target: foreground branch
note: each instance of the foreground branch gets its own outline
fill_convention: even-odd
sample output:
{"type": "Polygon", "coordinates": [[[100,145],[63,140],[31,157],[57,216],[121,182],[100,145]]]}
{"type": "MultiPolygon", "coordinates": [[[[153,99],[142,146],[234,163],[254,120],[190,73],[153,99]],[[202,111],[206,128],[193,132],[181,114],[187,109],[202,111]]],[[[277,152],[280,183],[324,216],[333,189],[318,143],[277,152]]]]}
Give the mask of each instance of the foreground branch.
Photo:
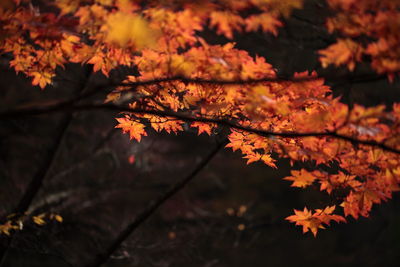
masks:
{"type": "Polygon", "coordinates": [[[222,80],[214,79],[192,78],[181,76],[177,76],[162,78],[148,80],[114,84],[113,86],[125,86],[132,87],[152,85],[168,82],[181,81],[179,82],[198,84],[230,85],[244,85],[261,83],[268,82],[274,82],[278,83],[283,82],[302,82],[313,81],[321,79],[327,80],[333,82],[343,80],[350,80],[355,83],[358,83],[374,81],[386,79],[385,75],[368,74],[350,75],[344,75],[340,76],[336,75],[329,75],[307,76],[296,77],[276,76],[266,77],[257,79],[235,80],[222,80]]]}
{"type": "MultiPolygon", "coordinates": [[[[109,83],[96,86],[90,90],[86,90],[77,96],[73,97],[69,99],[60,101],[50,105],[45,104],[41,105],[44,109],[57,106],[58,107],[64,107],[76,104],[80,101],[84,100],[101,93],[109,93],[111,89],[121,86],[129,88],[121,92],[135,91],[138,86],[145,86],[161,84],[165,82],[169,82],[180,81],[185,83],[204,84],[227,85],[241,85],[254,84],[266,82],[303,82],[312,81],[320,79],[335,80],[340,80],[339,84],[348,83],[349,79],[353,83],[361,83],[386,79],[386,76],[382,75],[361,74],[361,75],[331,76],[316,76],[294,77],[267,77],[258,79],[236,80],[200,79],[202,78],[189,78],[181,76],[176,76],[164,78],[157,78],[148,80],[125,83],[109,83]]],[[[5,111],[5,112],[0,113],[0,119],[7,116],[19,115],[13,111],[9,112],[5,111]]],[[[38,109],[40,108],[32,108],[31,110],[38,109]]]]}
{"type": "Polygon", "coordinates": [[[192,180],[196,177],[199,172],[204,169],[209,162],[213,159],[220,149],[226,145],[227,141],[225,141],[220,143],[200,162],[192,172],[183,179],[172,185],[170,189],[166,193],[162,195],[157,199],[150,203],[148,207],[144,210],[129,224],[120,232],[116,238],[106,250],[102,253],[96,256],[92,263],[88,264],[87,267],[98,267],[107,262],[107,261],[111,256],[130,235],[153,214],[159,207],[183,188],[192,180]]]}
{"type": "Polygon", "coordinates": [[[0,119],[6,117],[15,117],[31,115],[37,115],[61,112],[90,111],[91,110],[106,110],[120,112],[129,112],[139,114],[146,114],[155,115],[163,117],[172,117],[187,122],[197,122],[214,123],[220,126],[225,126],[234,129],[254,133],[261,136],[268,137],[274,136],[287,138],[310,137],[331,137],[343,140],[348,141],[354,144],[366,145],[372,147],[379,148],[385,151],[391,152],[400,155],[400,150],[375,141],[363,140],[340,134],[334,131],[318,132],[307,132],[303,133],[295,132],[276,132],[263,130],[239,125],[234,122],[227,120],[202,117],[194,117],[188,114],[170,111],[150,110],[141,109],[111,104],[96,104],[64,105],[59,105],[55,104],[41,107],[20,109],[12,111],[7,111],[0,114],[0,119]]]}

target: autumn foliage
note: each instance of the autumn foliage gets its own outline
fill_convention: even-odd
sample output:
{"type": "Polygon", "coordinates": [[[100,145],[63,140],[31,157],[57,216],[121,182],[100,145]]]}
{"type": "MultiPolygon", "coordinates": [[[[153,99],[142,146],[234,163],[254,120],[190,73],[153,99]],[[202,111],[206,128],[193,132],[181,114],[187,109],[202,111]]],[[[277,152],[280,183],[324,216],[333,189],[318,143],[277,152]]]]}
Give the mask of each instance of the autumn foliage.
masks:
{"type": "MultiPolygon", "coordinates": [[[[217,135],[223,127],[230,127],[227,147],[240,151],[248,164],[259,161],[277,169],[276,158],[288,158],[292,162],[309,162],[312,169],[293,170],[290,177],[283,178],[292,182],[292,186],[302,188],[313,185],[331,195],[335,192],[342,192],[332,199],[332,205],[318,209],[295,210],[295,215],[285,218],[303,227],[303,232],[311,231],[315,235],[332,221],[345,222],[345,217],[368,217],[373,205],[391,198],[392,193],[399,190],[400,172],[400,105],[368,107],[357,105],[349,106],[340,101],[340,97],[333,97],[331,89],[315,71],[298,73],[288,78],[279,77],[273,66],[263,57],[249,55],[246,51],[235,48],[234,34],[261,31],[277,36],[284,25],[282,18],[288,18],[294,10],[302,8],[303,0],[264,0],[178,1],[100,0],[62,0],[46,1],[41,11],[31,0],[9,0],[0,5],[0,52],[12,54],[11,67],[31,78],[32,84],[43,89],[51,84],[59,68],[69,63],[89,64],[107,76],[117,67],[124,66],[137,69],[138,74],[126,76],[122,83],[106,85],[113,88],[105,100],[105,106],[118,107],[129,97],[129,103],[124,106],[116,126],[138,142],[152,129],[159,132],[177,133],[191,127],[197,129],[199,134],[217,135]],[[227,43],[220,45],[209,44],[199,33],[209,28],[226,37],[227,43]]],[[[322,67],[345,65],[352,72],[360,62],[369,62],[372,69],[393,81],[400,71],[400,1],[382,0],[327,0],[332,13],[326,22],[326,30],[337,35],[336,42],[318,51],[322,67]]]]}

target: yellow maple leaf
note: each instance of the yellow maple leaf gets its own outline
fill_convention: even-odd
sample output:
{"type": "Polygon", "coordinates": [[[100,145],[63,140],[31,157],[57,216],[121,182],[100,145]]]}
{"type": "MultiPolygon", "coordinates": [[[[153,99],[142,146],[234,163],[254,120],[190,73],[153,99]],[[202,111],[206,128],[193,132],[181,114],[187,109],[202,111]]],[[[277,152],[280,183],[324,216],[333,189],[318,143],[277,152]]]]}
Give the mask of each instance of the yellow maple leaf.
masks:
{"type": "Polygon", "coordinates": [[[170,61],[170,66],[172,74],[179,76],[180,75],[186,77],[190,77],[191,74],[195,71],[196,67],[194,63],[188,60],[182,55],[175,55],[175,54],[171,56],[170,61]]]}
{"type": "Polygon", "coordinates": [[[102,27],[102,29],[106,34],[105,40],[110,43],[116,44],[121,47],[125,47],[129,45],[129,44],[133,44],[135,48],[141,50],[141,49],[154,47],[156,43],[156,39],[158,32],[153,29],[151,29],[147,21],[142,17],[138,15],[122,12],[116,12],[108,16],[105,26],[102,27]]]}

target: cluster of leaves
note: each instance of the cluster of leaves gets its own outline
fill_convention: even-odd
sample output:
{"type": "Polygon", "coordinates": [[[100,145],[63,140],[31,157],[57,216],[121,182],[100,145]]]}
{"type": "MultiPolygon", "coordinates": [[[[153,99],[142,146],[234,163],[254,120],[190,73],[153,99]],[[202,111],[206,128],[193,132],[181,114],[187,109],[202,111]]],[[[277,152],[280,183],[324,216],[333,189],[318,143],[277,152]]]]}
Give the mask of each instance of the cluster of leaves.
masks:
{"type": "Polygon", "coordinates": [[[40,213],[42,214],[34,215],[25,215],[21,216],[16,214],[11,214],[7,216],[6,221],[2,224],[0,224],[0,234],[10,235],[11,230],[22,230],[26,224],[33,222],[35,224],[40,226],[45,224],[50,221],[56,221],[60,223],[64,220],[63,219],[59,214],[49,213],[50,214],[44,213],[40,213]]]}
{"type": "MultiPolygon", "coordinates": [[[[334,200],[343,210],[344,216],[368,216],[373,204],[386,200],[399,189],[400,175],[400,105],[395,104],[392,111],[386,111],[384,106],[368,108],[356,105],[351,109],[332,96],[331,90],[315,72],[296,73],[292,79],[284,80],[278,78],[275,69],[262,57],[252,57],[245,51],[238,49],[230,41],[223,45],[211,45],[197,34],[207,27],[215,28],[218,33],[232,40],[234,32],[262,30],[276,35],[281,24],[280,16],[289,16],[292,9],[302,7],[302,1],[255,0],[187,1],[91,0],[57,0],[48,2],[45,9],[40,11],[28,0],[15,1],[10,7],[0,9],[1,38],[0,51],[12,53],[11,67],[33,78],[32,84],[43,88],[50,83],[56,69],[69,62],[94,65],[94,69],[108,76],[111,70],[121,65],[137,68],[139,75],[129,76],[107,97],[106,101],[118,103],[123,95],[130,96],[129,110],[119,118],[117,127],[139,142],[148,129],[177,133],[189,127],[198,128],[198,133],[215,134],[224,126],[229,126],[230,130],[228,147],[241,152],[248,163],[260,161],[276,169],[276,157],[289,158],[292,163],[306,161],[313,164],[314,170],[301,169],[284,179],[293,181],[292,186],[301,187],[317,184],[330,195],[335,190],[343,193],[334,200]]],[[[330,5],[338,11],[327,23],[329,29],[350,36],[320,52],[322,65],[346,64],[351,70],[364,53],[372,57],[372,66],[379,72],[386,73],[391,77],[399,71],[398,24],[398,6],[395,1],[349,1],[329,0],[330,5]],[[362,36],[368,36],[366,45],[362,36]],[[386,12],[396,13],[389,16],[386,12]]],[[[331,221],[345,222],[343,215],[333,214],[335,205],[312,211],[306,209],[286,218],[315,234],[331,221]]]]}
{"type": "Polygon", "coordinates": [[[328,0],[330,7],[335,11],[335,15],[327,20],[326,26],[330,33],[337,32],[341,36],[336,43],[331,45],[327,48],[320,51],[321,56],[320,61],[325,68],[328,64],[341,65],[346,65],[349,70],[353,70],[357,62],[361,62],[364,57],[369,57],[371,61],[371,67],[379,73],[386,74],[389,79],[393,80],[395,76],[400,70],[400,37],[398,33],[400,29],[400,1],[384,0],[379,1],[373,0],[365,0],[361,1],[351,0],[328,0]]]}
{"type": "Polygon", "coordinates": [[[301,7],[301,1],[297,0],[287,4],[281,4],[278,0],[261,1],[257,0],[237,1],[230,0],[220,1],[169,1],[91,0],[62,0],[46,1],[46,7],[44,11],[33,5],[31,0],[7,0],[0,10],[0,21],[1,29],[0,51],[13,53],[14,57],[10,64],[18,72],[22,72],[33,78],[32,85],[38,85],[42,88],[51,83],[51,79],[55,76],[55,68],[64,66],[68,62],[93,64],[95,71],[101,70],[107,77],[112,69],[122,65],[130,67],[142,57],[137,54],[143,49],[152,48],[159,53],[174,53],[180,48],[184,48],[202,40],[195,32],[200,31],[206,26],[215,27],[218,33],[224,34],[228,38],[233,38],[233,31],[253,31],[259,28],[277,34],[277,27],[282,25],[278,18],[280,14],[289,15],[292,9],[301,7]],[[238,14],[243,12],[249,14],[244,18],[238,14]],[[257,12],[253,14],[250,10],[254,8],[257,12]],[[58,11],[53,10],[58,7],[58,11]]]}

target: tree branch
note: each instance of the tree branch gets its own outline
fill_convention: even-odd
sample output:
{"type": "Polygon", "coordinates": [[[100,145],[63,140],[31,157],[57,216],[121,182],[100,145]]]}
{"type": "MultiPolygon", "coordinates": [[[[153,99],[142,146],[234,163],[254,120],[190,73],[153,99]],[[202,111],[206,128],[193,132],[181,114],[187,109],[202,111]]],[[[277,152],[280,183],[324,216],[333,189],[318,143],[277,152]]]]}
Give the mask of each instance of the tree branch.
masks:
{"type": "Polygon", "coordinates": [[[379,80],[386,78],[386,75],[381,75],[373,74],[365,73],[367,74],[349,75],[345,75],[341,76],[335,75],[325,75],[313,76],[297,77],[275,76],[261,78],[257,79],[235,80],[201,79],[203,78],[193,78],[178,76],[163,78],[154,79],[142,81],[138,81],[127,83],[121,83],[110,85],[111,86],[127,86],[133,87],[150,85],[159,84],[164,82],[168,82],[179,81],[186,83],[204,84],[227,85],[237,85],[254,84],[266,82],[303,82],[312,81],[320,79],[331,80],[348,80],[350,79],[356,82],[365,82],[379,80]]]}
{"type": "MultiPolygon", "coordinates": [[[[55,140],[53,144],[47,153],[41,166],[32,179],[29,183],[22,197],[15,208],[13,213],[18,214],[23,214],[27,211],[33,200],[39,191],[42,186],[44,180],[47,176],[49,171],[51,168],[60,148],[65,135],[72,121],[73,117],[73,113],[68,113],[62,118],[55,140]]],[[[3,264],[14,237],[14,235],[7,239],[7,248],[0,252],[0,267],[3,264]]],[[[89,78],[92,72],[92,68],[89,67],[87,71],[83,82],[77,90],[79,92],[84,90],[87,84],[89,78]]]]}
{"type": "Polygon", "coordinates": [[[400,154],[400,150],[375,141],[363,140],[340,134],[334,131],[318,132],[306,132],[302,133],[296,132],[276,132],[263,130],[239,125],[234,122],[228,120],[202,117],[194,117],[189,114],[181,113],[170,111],[152,110],[148,110],[110,104],[82,104],[78,105],[72,105],[68,106],[64,105],[59,106],[57,105],[50,105],[41,107],[22,109],[0,113],[0,118],[5,117],[13,117],[31,115],[37,115],[58,112],[72,112],[79,111],[102,110],[106,110],[120,112],[129,112],[139,114],[146,114],[155,115],[163,117],[171,117],[188,122],[198,122],[213,123],[235,129],[257,134],[261,136],[268,137],[274,136],[290,138],[305,137],[331,137],[351,142],[355,144],[367,145],[367,146],[379,148],[383,150],[397,154],[400,154]]]}
{"type": "Polygon", "coordinates": [[[97,255],[93,262],[89,263],[86,267],[98,267],[107,262],[107,261],[111,256],[130,235],[142,224],[164,203],[182,189],[202,171],[207,165],[215,156],[221,148],[225,146],[228,140],[224,140],[224,141],[218,144],[185,178],[172,185],[169,190],[151,203],[129,224],[122,230],[108,248],[102,253],[97,255]]]}
{"type": "MultiPolygon", "coordinates": [[[[72,105],[80,101],[103,92],[107,92],[108,89],[118,87],[118,86],[131,87],[131,89],[124,90],[120,92],[126,92],[134,90],[139,86],[154,85],[166,82],[179,81],[187,83],[204,84],[229,85],[239,85],[254,84],[266,82],[303,82],[312,81],[320,79],[325,79],[331,82],[335,82],[335,80],[339,80],[339,84],[343,84],[343,80],[350,80],[354,83],[359,83],[382,80],[382,79],[386,79],[386,75],[364,74],[359,75],[331,76],[324,75],[320,76],[294,77],[267,77],[259,79],[235,80],[200,79],[196,78],[190,78],[179,76],[165,78],[161,78],[127,83],[111,83],[103,85],[99,85],[90,90],[85,91],[77,96],[51,104],[44,103],[39,105],[45,109],[51,106],[57,106],[59,107],[72,105]]],[[[15,113],[15,111],[4,111],[0,113],[0,119],[9,116],[20,115],[15,113]]],[[[31,106],[17,109],[22,111],[23,109],[30,110],[31,106]]],[[[39,109],[37,102],[31,110],[39,109]]]]}
{"type": "MultiPolygon", "coordinates": [[[[26,190],[22,198],[13,213],[21,214],[25,212],[29,207],[34,198],[38,192],[41,186],[43,181],[47,175],[49,171],[52,166],[57,154],[60,149],[61,145],[68,128],[71,123],[73,118],[72,113],[68,113],[62,120],[60,128],[56,137],[53,145],[48,152],[44,161],[41,167],[31,181],[26,190]]],[[[92,68],[88,68],[86,72],[85,79],[77,91],[80,92],[84,90],[87,84],[89,78],[92,72],[92,68]]]]}

